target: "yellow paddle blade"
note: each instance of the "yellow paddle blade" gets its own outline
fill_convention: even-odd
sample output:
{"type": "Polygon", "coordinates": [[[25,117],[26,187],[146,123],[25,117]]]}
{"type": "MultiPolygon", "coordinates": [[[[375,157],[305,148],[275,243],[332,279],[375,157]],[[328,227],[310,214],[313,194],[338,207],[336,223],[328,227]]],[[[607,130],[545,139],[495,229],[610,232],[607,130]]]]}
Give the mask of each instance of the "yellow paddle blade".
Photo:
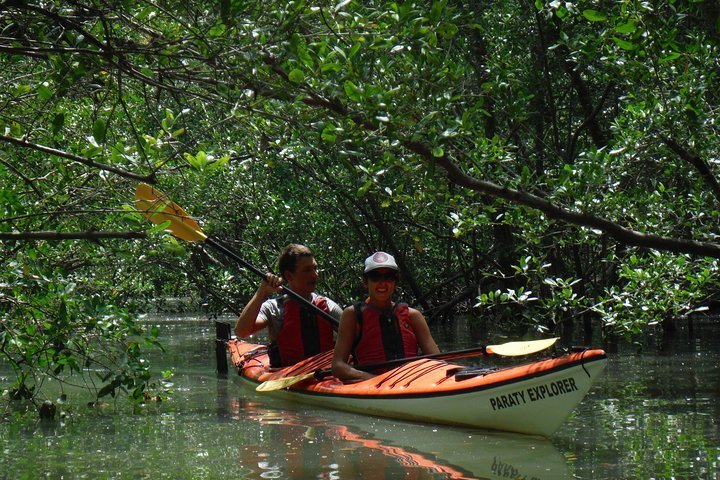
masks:
{"type": "Polygon", "coordinates": [[[145,216],[152,222],[158,225],[170,221],[167,230],[175,236],[190,242],[203,241],[207,238],[202,232],[197,230],[189,223],[183,221],[183,217],[177,214],[165,212],[167,205],[145,200],[136,200],[136,209],[145,216]]]}
{"type": "Polygon", "coordinates": [[[518,356],[532,354],[550,347],[559,340],[559,337],[554,338],[530,341],[518,341],[510,342],[499,345],[491,345],[487,346],[487,352],[503,356],[518,356]]]}
{"type": "Polygon", "coordinates": [[[314,371],[306,374],[297,376],[281,378],[281,379],[270,380],[262,383],[256,388],[256,391],[261,392],[266,392],[280,390],[288,387],[300,382],[314,377],[314,371]]]}
{"type": "Polygon", "coordinates": [[[188,224],[195,230],[201,231],[199,224],[177,204],[170,199],[167,195],[148,184],[144,183],[140,183],[136,189],[136,198],[153,202],[161,202],[167,205],[165,209],[167,213],[175,215],[181,218],[183,222],[188,224]]]}
{"type": "Polygon", "coordinates": [[[136,190],[136,200],[135,205],[137,210],[145,216],[152,222],[159,225],[168,221],[170,222],[168,229],[171,233],[179,238],[190,242],[205,241],[207,238],[202,232],[198,223],[191,217],[179,206],[170,200],[165,194],[145,183],[140,183],[136,190]]]}

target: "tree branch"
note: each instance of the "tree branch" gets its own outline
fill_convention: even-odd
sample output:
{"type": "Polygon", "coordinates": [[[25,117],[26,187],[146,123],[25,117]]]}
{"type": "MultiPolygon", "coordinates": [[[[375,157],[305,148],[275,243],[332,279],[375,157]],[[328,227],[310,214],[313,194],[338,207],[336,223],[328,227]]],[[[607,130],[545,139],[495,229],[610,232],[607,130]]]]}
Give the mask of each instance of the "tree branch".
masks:
{"type": "Polygon", "coordinates": [[[0,135],[0,140],[18,146],[31,149],[77,162],[87,166],[116,174],[122,177],[152,184],[156,183],[155,174],[143,175],[131,172],[109,165],[93,161],[87,158],[83,157],[42,145],[31,143],[23,139],[0,135]]]}
{"type": "Polygon", "coordinates": [[[135,232],[131,231],[119,232],[98,232],[94,231],[78,232],[37,231],[28,231],[24,232],[0,232],[0,241],[16,241],[41,240],[52,241],[75,240],[86,240],[97,241],[103,239],[146,239],[148,235],[144,232],[135,232]]]}
{"type": "Polygon", "coordinates": [[[445,169],[450,179],[458,185],[535,209],[554,219],[577,225],[599,230],[609,235],[619,242],[638,247],[651,248],[679,253],[685,253],[720,258],[720,244],[667,237],[652,234],[648,234],[629,229],[607,219],[586,213],[576,212],[564,209],[538,196],[471,177],[465,174],[445,155],[439,158],[434,158],[428,147],[417,142],[404,141],[404,145],[409,149],[422,156],[427,160],[433,161],[445,169]]]}
{"type": "Polygon", "coordinates": [[[720,184],[707,163],[697,155],[692,154],[671,138],[665,138],[664,141],[667,146],[676,154],[681,158],[695,167],[706,185],[712,192],[716,199],[716,200],[720,200],[720,184]]]}
{"type": "Polygon", "coordinates": [[[25,175],[11,164],[4,159],[0,158],[0,164],[2,164],[16,175],[20,177],[25,183],[29,185],[39,198],[43,198],[43,195],[32,180],[25,175]]]}
{"type": "MultiPolygon", "coordinates": [[[[475,178],[467,175],[445,154],[441,157],[435,157],[429,147],[421,142],[399,139],[405,148],[419,155],[428,163],[435,163],[443,168],[452,182],[460,186],[540,211],[550,218],[572,224],[598,230],[610,236],[619,242],[636,247],[651,248],[678,253],[692,254],[716,258],[720,258],[720,244],[668,237],[640,232],[624,227],[610,220],[587,213],[576,212],[564,209],[536,195],[475,178]]],[[[325,109],[336,115],[349,117],[357,124],[368,130],[377,132],[387,137],[387,130],[379,132],[372,122],[357,112],[351,112],[337,99],[330,99],[314,95],[299,99],[310,107],[325,109]]],[[[264,59],[280,75],[279,66],[270,56],[264,59]]],[[[281,75],[284,79],[288,77],[281,75]]]]}

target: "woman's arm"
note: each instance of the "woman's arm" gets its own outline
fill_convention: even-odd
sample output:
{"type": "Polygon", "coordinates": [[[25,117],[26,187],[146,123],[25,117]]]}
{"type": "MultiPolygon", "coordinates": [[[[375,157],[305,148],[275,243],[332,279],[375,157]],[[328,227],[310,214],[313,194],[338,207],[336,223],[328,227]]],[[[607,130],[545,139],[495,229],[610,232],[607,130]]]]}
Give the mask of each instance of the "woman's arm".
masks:
{"type": "Polygon", "coordinates": [[[431,354],[440,353],[438,346],[433,338],[425,318],[420,311],[410,308],[409,312],[410,320],[418,342],[418,344],[423,354],[431,354]]]}
{"type": "Polygon", "coordinates": [[[332,371],[334,376],[342,380],[352,380],[372,378],[374,375],[353,368],[348,362],[351,354],[353,344],[355,340],[356,326],[355,309],[353,305],[344,310],[340,320],[334,352],[332,367],[332,371]]]}

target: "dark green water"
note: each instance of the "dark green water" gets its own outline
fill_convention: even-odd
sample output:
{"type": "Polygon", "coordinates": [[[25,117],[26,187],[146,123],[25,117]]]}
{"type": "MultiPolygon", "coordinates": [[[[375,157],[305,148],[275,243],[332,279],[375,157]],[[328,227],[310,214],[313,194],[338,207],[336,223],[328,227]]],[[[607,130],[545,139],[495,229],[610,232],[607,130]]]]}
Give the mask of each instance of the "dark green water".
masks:
{"type": "MultiPolygon", "coordinates": [[[[122,401],[94,411],[85,407],[81,398],[72,398],[64,420],[48,426],[30,420],[0,423],[0,479],[65,478],[174,478],[423,479],[720,479],[720,355],[718,351],[720,328],[715,321],[695,322],[694,337],[684,330],[666,345],[654,345],[652,337],[640,355],[634,347],[623,346],[609,355],[609,367],[582,404],[550,440],[465,429],[408,423],[268,401],[263,395],[242,389],[232,373],[226,377],[215,376],[214,325],[206,319],[176,317],[147,320],[162,327],[167,354],[151,358],[158,370],[174,369],[172,400],[134,412],[122,401]]],[[[450,332],[436,331],[436,337],[444,350],[465,348],[475,341],[449,342],[450,332]]]]}

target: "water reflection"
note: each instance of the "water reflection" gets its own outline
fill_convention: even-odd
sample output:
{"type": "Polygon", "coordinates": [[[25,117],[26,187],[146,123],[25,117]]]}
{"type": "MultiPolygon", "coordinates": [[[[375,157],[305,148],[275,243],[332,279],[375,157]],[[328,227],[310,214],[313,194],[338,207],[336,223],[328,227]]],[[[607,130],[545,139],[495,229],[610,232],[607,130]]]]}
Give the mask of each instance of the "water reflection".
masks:
{"type": "Polygon", "coordinates": [[[564,458],[548,440],[519,435],[494,434],[448,427],[432,426],[325,411],[319,416],[295,406],[284,408],[248,393],[248,397],[228,397],[227,414],[245,428],[243,443],[238,448],[238,462],[245,478],[334,479],[380,478],[435,479],[570,479],[564,458]]]}
{"type": "MultiPolygon", "coordinates": [[[[587,397],[550,441],[485,433],[481,431],[398,422],[270,400],[236,384],[234,377],[215,377],[214,326],[206,320],[171,319],[151,322],[160,326],[167,351],[154,353],[149,359],[158,371],[174,370],[175,394],[168,401],[134,412],[123,400],[92,411],[84,407],[91,398],[79,397],[68,390],[67,419],[46,427],[34,418],[18,421],[6,410],[0,424],[0,478],[165,478],[169,479],[272,478],[398,478],[563,479],[720,479],[720,322],[715,320],[695,325],[696,337],[680,336],[663,348],[648,346],[640,353],[635,344],[620,344],[607,369],[587,397]]],[[[466,343],[445,343],[444,349],[461,349],[474,345],[459,331],[454,333],[466,343]]],[[[0,381],[7,381],[12,371],[0,363],[0,381]]]]}

